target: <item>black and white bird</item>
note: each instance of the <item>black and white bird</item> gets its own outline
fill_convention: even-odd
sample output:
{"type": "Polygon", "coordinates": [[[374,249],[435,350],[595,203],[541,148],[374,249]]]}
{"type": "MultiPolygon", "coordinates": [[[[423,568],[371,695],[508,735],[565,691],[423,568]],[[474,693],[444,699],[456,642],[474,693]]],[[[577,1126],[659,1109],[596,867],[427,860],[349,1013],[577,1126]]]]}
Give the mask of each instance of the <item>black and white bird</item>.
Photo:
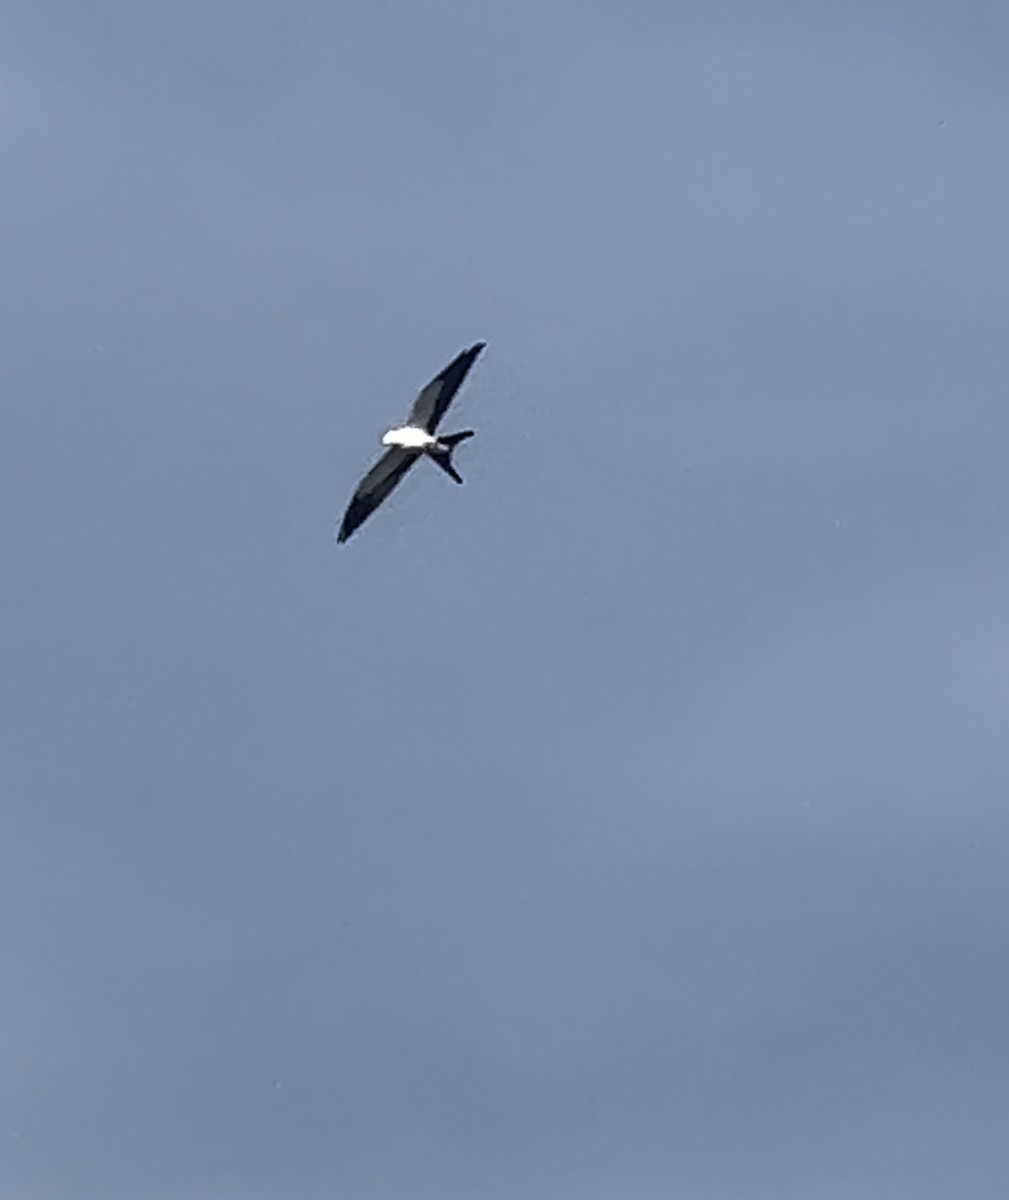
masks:
{"type": "Polygon", "coordinates": [[[457,484],[464,482],[451,461],[457,444],[475,435],[472,429],[449,435],[436,435],[437,428],[485,343],[480,342],[461,353],[419,393],[405,425],[390,430],[382,437],[382,444],[389,448],[361,481],[346,510],[336,540],[342,544],[390,494],[418,459],[423,456],[431,457],[457,484]]]}

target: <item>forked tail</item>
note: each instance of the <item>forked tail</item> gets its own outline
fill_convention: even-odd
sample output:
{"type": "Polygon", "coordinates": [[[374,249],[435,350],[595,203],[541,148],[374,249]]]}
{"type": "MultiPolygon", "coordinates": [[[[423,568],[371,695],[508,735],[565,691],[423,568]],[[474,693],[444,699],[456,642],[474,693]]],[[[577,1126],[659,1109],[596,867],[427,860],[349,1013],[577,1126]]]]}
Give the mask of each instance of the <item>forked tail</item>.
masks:
{"type": "Polygon", "coordinates": [[[441,443],[451,449],[463,441],[474,436],[475,431],[471,430],[467,430],[450,435],[444,435],[437,438],[441,443]]]}
{"type": "Polygon", "coordinates": [[[453,451],[458,444],[474,435],[474,430],[468,430],[449,435],[443,435],[438,438],[439,446],[428,451],[429,456],[457,483],[462,484],[463,479],[454,466],[452,460],[453,451]]]}

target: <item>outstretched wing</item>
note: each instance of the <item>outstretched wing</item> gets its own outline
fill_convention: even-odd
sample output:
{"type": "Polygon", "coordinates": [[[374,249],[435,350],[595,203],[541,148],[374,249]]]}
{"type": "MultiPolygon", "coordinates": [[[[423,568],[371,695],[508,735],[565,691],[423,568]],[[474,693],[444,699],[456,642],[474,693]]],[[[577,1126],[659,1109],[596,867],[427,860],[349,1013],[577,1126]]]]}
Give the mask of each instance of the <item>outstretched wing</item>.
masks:
{"type": "Polygon", "coordinates": [[[388,496],[402,479],[419,456],[416,450],[408,450],[401,447],[392,447],[382,456],[361,481],[350,502],[344,515],[337,539],[342,544],[388,496]]]}
{"type": "Polygon", "coordinates": [[[433,434],[474,362],[486,344],[481,342],[462,352],[436,377],[422,389],[414,404],[407,422],[410,426],[421,428],[433,434]]]}

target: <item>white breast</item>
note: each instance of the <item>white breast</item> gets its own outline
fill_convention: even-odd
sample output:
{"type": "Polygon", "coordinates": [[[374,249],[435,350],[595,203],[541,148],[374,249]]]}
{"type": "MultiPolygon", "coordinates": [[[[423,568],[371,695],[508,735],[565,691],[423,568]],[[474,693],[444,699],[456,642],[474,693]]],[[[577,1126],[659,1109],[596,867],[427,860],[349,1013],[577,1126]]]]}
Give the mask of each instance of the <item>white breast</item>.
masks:
{"type": "Polygon", "coordinates": [[[388,446],[398,446],[408,449],[422,449],[435,443],[436,438],[421,428],[406,426],[388,431],[382,438],[382,444],[388,446]]]}

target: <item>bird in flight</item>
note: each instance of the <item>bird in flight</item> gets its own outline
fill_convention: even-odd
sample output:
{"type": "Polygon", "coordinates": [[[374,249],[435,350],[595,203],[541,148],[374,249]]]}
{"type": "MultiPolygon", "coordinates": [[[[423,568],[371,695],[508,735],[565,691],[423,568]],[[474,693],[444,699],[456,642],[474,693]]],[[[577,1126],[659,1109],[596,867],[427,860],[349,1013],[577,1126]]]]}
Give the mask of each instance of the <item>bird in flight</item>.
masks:
{"type": "Polygon", "coordinates": [[[460,485],[463,481],[452,462],[453,451],[458,444],[474,435],[473,429],[449,435],[436,435],[437,428],[485,343],[479,342],[461,353],[419,393],[405,425],[388,431],[382,438],[382,444],[389,448],[359,483],[343,517],[337,537],[339,543],[345,542],[365,520],[390,494],[418,459],[423,456],[429,457],[460,485]]]}

